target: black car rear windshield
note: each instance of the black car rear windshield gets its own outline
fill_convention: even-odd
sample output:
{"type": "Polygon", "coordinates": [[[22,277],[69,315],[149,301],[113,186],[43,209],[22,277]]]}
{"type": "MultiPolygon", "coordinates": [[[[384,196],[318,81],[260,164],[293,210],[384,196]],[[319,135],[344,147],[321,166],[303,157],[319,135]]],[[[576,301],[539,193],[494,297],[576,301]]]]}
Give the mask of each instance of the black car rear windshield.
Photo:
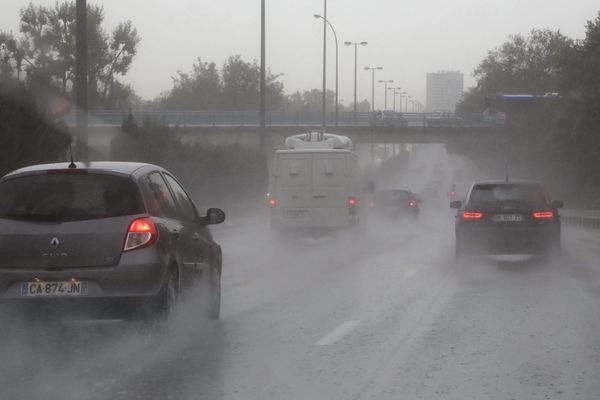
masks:
{"type": "Polygon", "coordinates": [[[376,199],[379,204],[384,205],[389,205],[398,204],[410,201],[411,197],[409,192],[402,190],[391,190],[387,191],[383,191],[376,194],[376,199]]]}
{"type": "Polygon", "coordinates": [[[0,182],[0,218],[45,222],[61,222],[76,221],[123,216],[143,213],[143,207],[138,189],[135,183],[127,178],[112,175],[93,173],[49,173],[49,174],[25,176],[11,179],[0,182]]]}
{"type": "Polygon", "coordinates": [[[479,184],[474,186],[469,199],[469,202],[498,202],[507,201],[530,202],[541,202],[546,203],[547,199],[542,186],[537,184],[479,184]]]}

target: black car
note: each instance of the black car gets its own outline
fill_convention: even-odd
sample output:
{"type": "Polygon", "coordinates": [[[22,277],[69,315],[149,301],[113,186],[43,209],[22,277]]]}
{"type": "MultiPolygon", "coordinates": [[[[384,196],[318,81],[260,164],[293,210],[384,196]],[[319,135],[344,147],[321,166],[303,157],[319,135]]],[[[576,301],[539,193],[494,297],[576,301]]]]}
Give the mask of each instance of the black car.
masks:
{"type": "Polygon", "coordinates": [[[209,209],[206,216],[201,216],[183,187],[171,173],[160,167],[150,164],[115,162],[92,162],[67,165],[67,163],[39,165],[20,169],[5,176],[0,180],[0,303],[12,305],[34,314],[47,309],[82,313],[102,317],[125,313],[132,318],[166,316],[173,310],[181,294],[186,293],[193,287],[199,288],[203,307],[198,313],[215,320],[219,315],[220,303],[221,248],[213,239],[207,226],[223,222],[225,213],[218,209],[209,209]]]}
{"type": "Polygon", "coordinates": [[[529,254],[546,255],[560,251],[560,242],[561,222],[557,209],[563,206],[563,202],[550,200],[542,184],[535,181],[484,181],[473,183],[464,202],[454,201],[449,205],[457,210],[455,226],[457,259],[472,253],[487,254],[529,254]]]}
{"type": "Polygon", "coordinates": [[[419,205],[421,201],[415,194],[407,190],[397,189],[390,189],[376,192],[369,202],[369,208],[371,209],[371,213],[386,218],[399,218],[408,216],[410,217],[417,218],[419,214],[419,205]]]}

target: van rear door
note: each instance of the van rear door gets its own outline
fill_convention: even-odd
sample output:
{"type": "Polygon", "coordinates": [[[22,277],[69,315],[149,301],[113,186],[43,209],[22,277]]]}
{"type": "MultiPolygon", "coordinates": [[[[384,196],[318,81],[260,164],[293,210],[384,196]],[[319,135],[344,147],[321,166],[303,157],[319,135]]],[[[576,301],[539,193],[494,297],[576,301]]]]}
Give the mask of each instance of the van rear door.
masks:
{"type": "Polygon", "coordinates": [[[278,214],[285,218],[287,218],[311,221],[312,217],[313,196],[312,189],[312,162],[310,153],[301,153],[297,154],[283,153],[278,155],[275,178],[277,191],[276,193],[278,214]]]}
{"type": "Polygon", "coordinates": [[[315,227],[325,223],[328,225],[332,222],[334,226],[340,223],[336,222],[330,221],[332,217],[336,220],[342,218],[342,223],[346,221],[348,203],[347,172],[346,159],[344,154],[327,153],[313,153],[313,169],[312,173],[313,181],[313,205],[314,211],[313,215],[315,227]]]}

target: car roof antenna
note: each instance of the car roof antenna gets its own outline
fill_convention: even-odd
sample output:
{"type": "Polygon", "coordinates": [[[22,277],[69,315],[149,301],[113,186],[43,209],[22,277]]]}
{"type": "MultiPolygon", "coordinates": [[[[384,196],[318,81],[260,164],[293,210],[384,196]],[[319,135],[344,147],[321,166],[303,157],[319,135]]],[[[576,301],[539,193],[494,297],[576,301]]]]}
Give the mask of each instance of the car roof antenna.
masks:
{"type": "Polygon", "coordinates": [[[75,164],[73,159],[72,144],[69,145],[70,155],[70,164],[68,166],[69,169],[73,169],[77,168],[76,164],[75,164]]]}

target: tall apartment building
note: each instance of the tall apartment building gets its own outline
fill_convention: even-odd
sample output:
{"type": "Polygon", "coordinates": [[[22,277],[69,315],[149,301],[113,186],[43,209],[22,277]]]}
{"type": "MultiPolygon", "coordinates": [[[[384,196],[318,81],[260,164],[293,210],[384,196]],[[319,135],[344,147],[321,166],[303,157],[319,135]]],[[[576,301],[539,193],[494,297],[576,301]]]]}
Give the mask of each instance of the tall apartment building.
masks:
{"type": "Polygon", "coordinates": [[[426,88],[426,108],[428,112],[441,111],[445,111],[454,112],[456,105],[463,95],[464,77],[462,73],[458,71],[441,71],[434,73],[427,73],[426,88]]]}

